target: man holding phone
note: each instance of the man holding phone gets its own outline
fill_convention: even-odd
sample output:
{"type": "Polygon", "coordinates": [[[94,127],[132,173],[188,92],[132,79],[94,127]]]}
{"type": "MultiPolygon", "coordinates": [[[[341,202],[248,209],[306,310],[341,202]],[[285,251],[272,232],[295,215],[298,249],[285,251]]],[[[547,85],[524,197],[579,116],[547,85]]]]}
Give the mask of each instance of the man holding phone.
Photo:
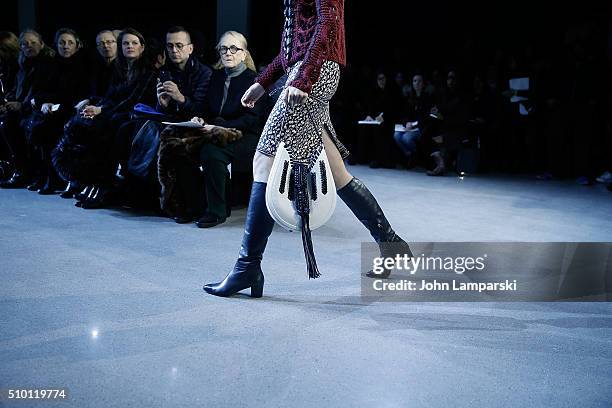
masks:
{"type": "Polygon", "coordinates": [[[190,35],[185,28],[177,26],[169,29],[166,35],[166,52],[168,57],[166,65],[160,70],[159,79],[157,86],[158,110],[176,117],[181,120],[188,119],[195,116],[202,116],[205,109],[205,100],[212,72],[210,68],[199,62],[192,54],[194,49],[190,35]]]}

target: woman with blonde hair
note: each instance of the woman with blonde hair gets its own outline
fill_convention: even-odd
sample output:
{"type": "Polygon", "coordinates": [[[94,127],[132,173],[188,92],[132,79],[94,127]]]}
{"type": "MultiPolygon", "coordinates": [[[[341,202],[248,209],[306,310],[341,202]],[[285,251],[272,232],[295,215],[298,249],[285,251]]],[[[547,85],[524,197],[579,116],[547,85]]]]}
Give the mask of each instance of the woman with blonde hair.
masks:
{"type": "MultiPolygon", "coordinates": [[[[231,37],[241,47],[244,54],[244,61],[246,68],[247,68],[254,72],[257,72],[256,66],[248,48],[248,43],[246,37],[242,33],[235,31],[231,30],[226,32],[221,36],[219,41],[215,49],[218,51],[221,46],[224,39],[231,37]]],[[[221,54],[219,59],[213,66],[214,69],[222,69],[226,66],[223,63],[223,57],[221,54]]]]}
{"type": "Polygon", "coordinates": [[[200,154],[201,163],[205,170],[206,207],[203,214],[196,223],[199,228],[213,227],[224,222],[228,215],[226,196],[226,185],[229,175],[226,167],[231,163],[233,171],[250,172],[252,159],[263,125],[262,106],[257,109],[249,109],[241,104],[241,97],[253,83],[256,77],[255,65],[248,49],[247,39],[240,32],[228,31],[221,36],[216,48],[220,58],[211,77],[207,98],[207,110],[205,114],[208,129],[216,127],[238,129],[242,134],[242,138],[222,146],[211,144],[204,145],[200,154]]]}

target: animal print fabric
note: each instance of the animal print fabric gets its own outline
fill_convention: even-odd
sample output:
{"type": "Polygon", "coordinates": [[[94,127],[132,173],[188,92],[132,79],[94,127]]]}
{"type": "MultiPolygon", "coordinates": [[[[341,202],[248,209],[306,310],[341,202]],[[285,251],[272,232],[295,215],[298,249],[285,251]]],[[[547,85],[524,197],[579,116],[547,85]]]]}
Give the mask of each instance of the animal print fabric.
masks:
{"type": "Polygon", "coordinates": [[[330,61],[324,61],[319,78],[313,87],[306,102],[300,105],[291,107],[285,101],[288,85],[297,75],[301,62],[296,63],[289,70],[287,79],[280,95],[265,125],[256,150],[267,156],[274,157],[280,142],[283,140],[293,163],[301,163],[311,167],[322,149],[322,130],[325,125],[331,139],[338,149],[343,159],[349,155],[349,151],[339,140],[331,122],[329,110],[329,102],[335,93],[340,79],[340,68],[337,63],[330,61]]]}

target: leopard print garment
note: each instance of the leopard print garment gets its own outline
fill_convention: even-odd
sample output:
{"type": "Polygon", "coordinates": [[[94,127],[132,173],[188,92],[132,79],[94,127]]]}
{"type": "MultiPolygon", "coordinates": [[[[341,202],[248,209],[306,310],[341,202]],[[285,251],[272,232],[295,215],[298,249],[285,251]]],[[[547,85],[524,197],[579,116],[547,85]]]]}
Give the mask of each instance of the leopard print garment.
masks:
{"type": "Polygon", "coordinates": [[[322,146],[322,130],[325,125],[331,139],[338,149],[343,160],[349,155],[349,151],[339,140],[331,122],[329,110],[329,102],[335,93],[340,79],[340,68],[338,63],[327,61],[323,64],[319,78],[314,85],[306,103],[297,106],[291,107],[286,104],[285,99],[288,84],[295,78],[302,62],[298,62],[289,69],[287,81],[265,125],[256,150],[267,156],[273,157],[280,142],[284,141],[293,163],[300,163],[311,166],[321,151],[322,146]]]}

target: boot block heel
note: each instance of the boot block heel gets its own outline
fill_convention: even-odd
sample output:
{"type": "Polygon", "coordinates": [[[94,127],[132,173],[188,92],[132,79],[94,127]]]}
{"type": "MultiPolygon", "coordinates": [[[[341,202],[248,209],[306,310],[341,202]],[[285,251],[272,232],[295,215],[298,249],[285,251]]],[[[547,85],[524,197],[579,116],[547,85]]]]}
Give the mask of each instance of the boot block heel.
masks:
{"type": "Polygon", "coordinates": [[[250,287],[252,288],[251,289],[250,296],[254,298],[261,298],[263,294],[263,282],[262,282],[250,287]]]}

